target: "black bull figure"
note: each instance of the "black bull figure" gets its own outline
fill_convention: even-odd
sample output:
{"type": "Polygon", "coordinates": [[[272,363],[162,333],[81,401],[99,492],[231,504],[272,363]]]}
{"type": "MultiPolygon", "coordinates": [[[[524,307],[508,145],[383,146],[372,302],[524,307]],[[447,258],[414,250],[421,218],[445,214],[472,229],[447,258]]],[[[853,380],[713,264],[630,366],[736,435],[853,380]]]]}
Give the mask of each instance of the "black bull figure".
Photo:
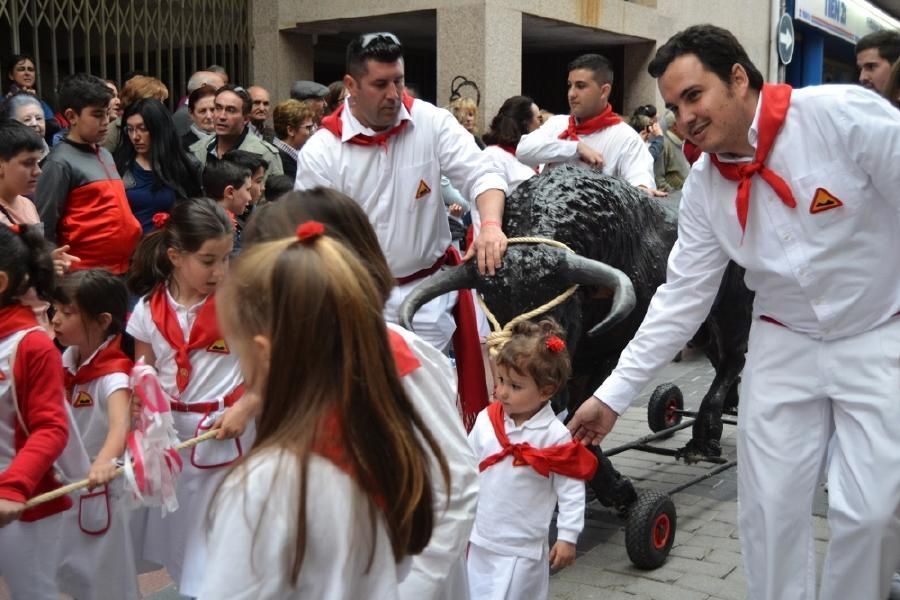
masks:
{"type": "MultiPolygon", "coordinates": [[[[527,181],[506,202],[503,228],[508,237],[542,237],[565,243],[576,254],[545,244],[511,244],[495,277],[479,275],[474,261],[446,270],[414,290],[400,309],[401,319],[408,328],[415,311],[429,300],[454,289],[474,288],[502,324],[557,297],[574,282],[582,285],[565,303],[548,312],[565,329],[573,364],[573,377],[556,402],[565,402],[571,414],[607,378],[644,318],[655,289],[666,280],[666,261],[677,235],[678,198],[653,198],[624,182],[578,166],[559,166],[527,181]]],[[[743,283],[743,270],[733,263],[727,269],[712,310],[701,331],[705,331],[705,351],[715,369],[715,378],[699,409],[691,440],[680,453],[687,460],[719,455],[723,411],[737,408],[737,385],[744,362],[753,296],[743,283]]],[[[604,505],[624,507],[635,499],[631,484],[620,477],[600,451],[601,466],[592,486],[604,505]]]]}

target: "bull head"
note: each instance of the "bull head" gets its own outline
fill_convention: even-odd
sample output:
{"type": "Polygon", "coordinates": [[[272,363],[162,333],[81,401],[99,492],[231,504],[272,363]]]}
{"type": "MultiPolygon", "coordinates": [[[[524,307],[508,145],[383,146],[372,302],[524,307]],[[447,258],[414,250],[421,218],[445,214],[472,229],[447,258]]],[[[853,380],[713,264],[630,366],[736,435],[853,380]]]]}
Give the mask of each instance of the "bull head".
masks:
{"type": "MultiPolygon", "coordinates": [[[[606,317],[588,332],[588,337],[597,337],[627,317],[635,307],[636,298],[632,283],[623,272],[604,263],[567,252],[561,249],[545,246],[543,251],[557,254],[555,279],[567,287],[575,284],[605,288],[613,294],[610,310],[606,317]]],[[[443,270],[417,287],[406,297],[399,310],[400,323],[407,329],[411,329],[413,316],[421,306],[433,299],[449,292],[462,289],[479,289],[483,280],[473,260],[463,265],[443,270]]],[[[504,277],[505,268],[501,267],[496,276],[504,277]]],[[[511,254],[507,254],[503,261],[509,260],[511,254]]]]}

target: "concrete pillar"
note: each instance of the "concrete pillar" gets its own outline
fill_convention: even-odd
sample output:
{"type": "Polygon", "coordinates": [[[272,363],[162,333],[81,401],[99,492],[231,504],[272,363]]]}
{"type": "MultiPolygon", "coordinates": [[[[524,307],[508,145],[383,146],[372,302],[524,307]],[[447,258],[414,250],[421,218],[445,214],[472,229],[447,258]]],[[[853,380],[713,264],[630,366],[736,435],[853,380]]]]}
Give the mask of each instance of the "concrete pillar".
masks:
{"type": "Polygon", "coordinates": [[[461,75],[477,84],[481,94],[478,118],[478,130],[483,132],[506,98],[521,93],[522,48],[522,13],[518,10],[483,2],[478,4],[459,7],[437,9],[437,104],[442,106],[447,104],[450,94],[450,84],[455,76],[461,75]]]}
{"type": "Polygon", "coordinates": [[[251,57],[253,78],[253,84],[262,86],[269,90],[274,104],[289,97],[291,84],[298,79],[313,79],[313,40],[311,36],[281,31],[294,26],[295,22],[281,22],[279,15],[279,0],[256,0],[253,4],[253,16],[252,20],[254,47],[251,57]]]}
{"type": "Polygon", "coordinates": [[[662,99],[659,95],[656,80],[650,77],[647,72],[647,67],[655,54],[656,48],[654,43],[629,44],[624,46],[624,76],[623,81],[615,82],[613,86],[624,86],[624,106],[613,106],[619,114],[627,116],[632,114],[633,110],[638,106],[651,103],[655,105],[660,115],[664,112],[662,99]]]}

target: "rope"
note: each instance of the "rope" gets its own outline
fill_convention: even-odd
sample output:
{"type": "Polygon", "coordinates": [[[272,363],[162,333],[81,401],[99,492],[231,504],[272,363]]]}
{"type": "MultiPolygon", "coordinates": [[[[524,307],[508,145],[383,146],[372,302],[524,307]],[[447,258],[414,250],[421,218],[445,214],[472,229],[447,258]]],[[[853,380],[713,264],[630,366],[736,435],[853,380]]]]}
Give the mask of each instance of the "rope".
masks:
{"type": "MultiPolygon", "coordinates": [[[[89,482],[88,478],[80,481],[72,483],[32,498],[25,503],[25,509],[29,509],[41,504],[57,499],[84,488],[88,487],[89,482]]],[[[175,448],[179,450],[190,448],[204,441],[214,438],[221,430],[216,428],[201,435],[178,444],[175,448]]],[[[115,472],[113,479],[117,478],[124,473],[124,467],[118,467],[115,472]]]]}
{"type": "MultiPolygon", "coordinates": [[[[576,283],[553,299],[542,305],[518,316],[509,321],[505,326],[501,326],[495,316],[489,308],[480,294],[475,294],[483,311],[490,322],[493,330],[486,338],[485,342],[491,357],[495,357],[504,344],[512,337],[512,330],[518,323],[529,320],[553,309],[569,299],[579,287],[576,283]]],[[[569,252],[575,253],[568,245],[555,240],[539,237],[518,237],[507,239],[508,244],[545,244],[563,249],[569,252]]]]}

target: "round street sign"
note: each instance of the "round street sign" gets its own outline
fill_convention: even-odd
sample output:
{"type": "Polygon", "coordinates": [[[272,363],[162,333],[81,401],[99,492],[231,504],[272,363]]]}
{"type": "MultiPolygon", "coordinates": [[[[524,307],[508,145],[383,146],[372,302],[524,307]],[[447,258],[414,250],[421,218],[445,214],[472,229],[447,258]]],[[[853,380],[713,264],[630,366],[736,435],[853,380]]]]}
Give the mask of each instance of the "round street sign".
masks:
{"type": "Polygon", "coordinates": [[[779,21],[776,46],[781,63],[786,65],[790,63],[792,59],[795,43],[795,36],[792,17],[783,13],[779,21]]]}

